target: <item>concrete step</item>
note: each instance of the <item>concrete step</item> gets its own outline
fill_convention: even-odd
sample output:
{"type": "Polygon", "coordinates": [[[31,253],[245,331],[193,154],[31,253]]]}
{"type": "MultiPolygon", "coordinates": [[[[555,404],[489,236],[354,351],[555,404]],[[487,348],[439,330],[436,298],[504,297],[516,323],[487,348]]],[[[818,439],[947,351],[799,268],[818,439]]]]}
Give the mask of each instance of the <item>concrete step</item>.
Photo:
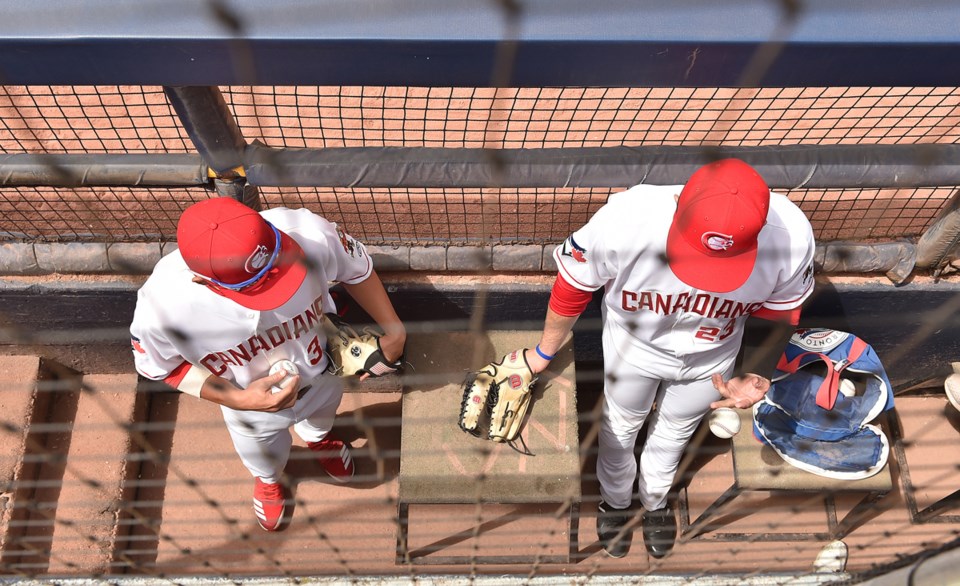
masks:
{"type": "Polygon", "coordinates": [[[132,420],[128,460],[123,491],[123,505],[117,513],[117,528],[114,545],[112,572],[119,574],[125,573],[148,574],[156,562],[158,545],[161,540],[160,524],[168,492],[167,487],[168,476],[176,476],[176,471],[171,472],[171,446],[174,430],[177,425],[178,410],[181,394],[162,384],[139,380],[132,420]]]}
{"type": "Polygon", "coordinates": [[[133,421],[137,394],[137,377],[133,374],[113,374],[109,375],[88,375],[83,377],[83,391],[80,395],[73,424],[62,487],[56,509],[56,524],[51,545],[49,573],[53,575],[76,574],[89,576],[111,573],[120,512],[126,505],[123,495],[127,473],[133,462],[127,457],[131,447],[130,425],[133,421]]]}
{"type": "Polygon", "coordinates": [[[17,479],[23,465],[23,457],[29,425],[31,419],[40,359],[36,356],[0,356],[0,414],[0,485],[2,505],[2,517],[0,517],[0,548],[5,550],[15,538],[20,528],[12,532],[13,512],[21,499],[29,496],[18,490],[17,479]]]}
{"type": "Polygon", "coordinates": [[[61,491],[70,441],[70,431],[77,407],[81,379],[78,373],[57,363],[32,356],[0,356],[0,379],[5,383],[0,391],[3,410],[2,449],[6,504],[4,514],[2,552],[0,563],[5,573],[17,575],[35,575],[46,570],[48,562],[57,504],[61,491]]]}

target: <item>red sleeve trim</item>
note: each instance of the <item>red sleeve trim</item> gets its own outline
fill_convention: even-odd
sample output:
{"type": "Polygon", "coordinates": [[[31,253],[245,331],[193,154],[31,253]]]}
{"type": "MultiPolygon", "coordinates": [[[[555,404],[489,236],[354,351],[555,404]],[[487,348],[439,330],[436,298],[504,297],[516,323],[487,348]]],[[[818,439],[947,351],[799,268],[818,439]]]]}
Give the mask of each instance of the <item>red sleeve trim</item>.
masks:
{"type": "Polygon", "coordinates": [[[164,382],[175,389],[177,389],[191,367],[189,362],[184,361],[165,378],[164,377],[164,382]]]}
{"type": "Polygon", "coordinates": [[[801,308],[797,307],[789,310],[774,310],[767,308],[762,308],[752,314],[752,316],[771,321],[785,322],[795,326],[799,324],[801,308]]]}
{"type": "Polygon", "coordinates": [[[771,305],[777,305],[796,304],[801,301],[806,299],[812,291],[814,284],[812,280],[810,283],[801,295],[792,299],[784,301],[767,301],[766,304],[771,305]]]}
{"type": "Polygon", "coordinates": [[[358,284],[362,282],[368,278],[372,273],[372,262],[368,253],[364,256],[366,256],[367,265],[365,271],[361,274],[355,277],[347,279],[340,279],[339,282],[347,284],[358,284]]]}
{"type": "Polygon", "coordinates": [[[553,286],[549,304],[549,308],[559,315],[565,317],[573,317],[581,314],[592,299],[592,293],[576,288],[565,280],[560,273],[558,273],[553,286]]]}

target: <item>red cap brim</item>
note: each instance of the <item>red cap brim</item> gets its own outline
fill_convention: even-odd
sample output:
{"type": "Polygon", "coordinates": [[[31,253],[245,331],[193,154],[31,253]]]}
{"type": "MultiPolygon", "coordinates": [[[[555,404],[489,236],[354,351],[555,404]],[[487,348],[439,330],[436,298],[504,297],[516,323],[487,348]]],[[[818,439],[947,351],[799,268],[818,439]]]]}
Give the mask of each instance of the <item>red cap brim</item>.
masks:
{"type": "Polygon", "coordinates": [[[701,249],[693,248],[681,234],[674,221],[668,232],[666,253],[668,265],[676,277],[688,285],[701,290],[718,293],[724,293],[732,291],[743,285],[751,275],[757,258],[757,243],[738,254],[732,256],[727,254],[713,256],[705,254],[701,249]]]}
{"type": "Polygon", "coordinates": [[[213,290],[247,308],[260,311],[273,310],[285,304],[296,292],[304,281],[307,271],[303,250],[298,243],[285,233],[280,230],[281,244],[281,250],[274,267],[261,281],[244,290],[236,291],[218,287],[213,290]]]}

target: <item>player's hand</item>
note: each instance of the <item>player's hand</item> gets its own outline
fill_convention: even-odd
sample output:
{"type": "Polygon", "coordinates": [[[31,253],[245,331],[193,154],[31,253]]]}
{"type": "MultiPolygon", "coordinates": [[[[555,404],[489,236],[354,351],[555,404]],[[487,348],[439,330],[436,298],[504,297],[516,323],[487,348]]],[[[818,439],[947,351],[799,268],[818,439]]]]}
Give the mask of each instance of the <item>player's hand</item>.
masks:
{"type": "Polygon", "coordinates": [[[301,376],[297,375],[288,380],[286,384],[282,386],[280,392],[274,393],[273,386],[279,384],[287,375],[286,371],[280,370],[273,374],[253,381],[241,395],[243,402],[250,405],[239,409],[269,412],[275,412],[292,407],[296,402],[301,376]]]}
{"type": "Polygon", "coordinates": [[[754,373],[750,373],[733,378],[725,382],[721,374],[712,374],[712,381],[714,386],[724,399],[711,403],[710,408],[715,409],[726,407],[731,408],[746,409],[763,399],[770,386],[770,380],[754,373]]]}
{"type": "MultiPolygon", "coordinates": [[[[392,332],[379,337],[379,342],[382,354],[388,362],[394,362],[401,358],[404,354],[406,335],[404,330],[399,332],[392,332]]],[[[359,377],[359,381],[363,381],[370,377],[370,373],[364,373],[359,377]]]]}
{"type": "Polygon", "coordinates": [[[379,339],[381,350],[385,358],[389,361],[397,361],[404,353],[404,349],[406,338],[405,332],[394,332],[383,335],[379,339]]]}
{"type": "Polygon", "coordinates": [[[525,350],[525,359],[531,370],[535,375],[545,370],[549,366],[550,361],[543,359],[533,348],[525,350]]]}

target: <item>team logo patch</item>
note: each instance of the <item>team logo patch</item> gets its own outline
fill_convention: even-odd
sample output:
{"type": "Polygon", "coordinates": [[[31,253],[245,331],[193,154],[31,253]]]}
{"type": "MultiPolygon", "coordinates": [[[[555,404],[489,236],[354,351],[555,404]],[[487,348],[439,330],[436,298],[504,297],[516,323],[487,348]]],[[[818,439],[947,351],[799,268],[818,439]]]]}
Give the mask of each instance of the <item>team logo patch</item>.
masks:
{"type": "Polygon", "coordinates": [[[255,274],[261,270],[268,262],[271,254],[265,245],[258,245],[254,251],[245,262],[244,269],[248,274],[255,274]]]}
{"type": "Polygon", "coordinates": [[[715,232],[705,232],[701,237],[701,242],[703,246],[709,250],[720,252],[728,250],[733,246],[734,241],[732,236],[715,232]]]}
{"type": "Polygon", "coordinates": [[[805,270],[803,274],[803,284],[807,284],[812,277],[814,270],[813,264],[811,262],[805,270]]]}
{"type": "Polygon", "coordinates": [[[569,236],[564,242],[561,254],[563,256],[569,256],[579,263],[583,263],[587,262],[586,253],[587,255],[587,250],[579,245],[574,241],[573,236],[569,236]]]}
{"type": "Polygon", "coordinates": [[[140,339],[134,336],[131,336],[131,345],[135,352],[143,354],[147,353],[141,344],[140,339]]]}
{"type": "Polygon", "coordinates": [[[791,338],[791,342],[795,345],[810,351],[823,352],[829,351],[836,347],[846,339],[850,334],[845,332],[821,328],[803,328],[797,330],[791,338]]]}
{"type": "Polygon", "coordinates": [[[337,227],[336,229],[339,241],[345,252],[352,257],[356,255],[362,256],[363,251],[360,245],[352,238],[344,232],[341,228],[337,227]]]}

